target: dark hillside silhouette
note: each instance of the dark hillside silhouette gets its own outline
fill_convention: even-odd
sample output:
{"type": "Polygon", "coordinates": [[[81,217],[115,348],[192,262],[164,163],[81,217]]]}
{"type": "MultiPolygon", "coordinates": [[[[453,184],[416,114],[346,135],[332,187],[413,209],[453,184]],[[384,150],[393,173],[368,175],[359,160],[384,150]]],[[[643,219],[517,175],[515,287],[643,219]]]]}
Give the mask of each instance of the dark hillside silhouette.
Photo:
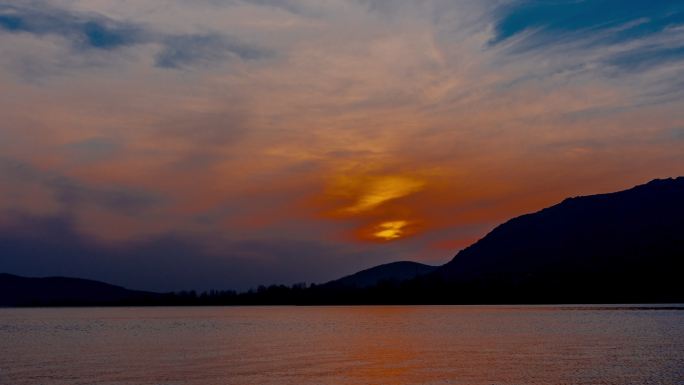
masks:
{"type": "Polygon", "coordinates": [[[399,282],[409,280],[421,275],[434,271],[437,267],[409,261],[400,261],[376,266],[336,280],[327,283],[323,286],[342,288],[365,288],[377,285],[383,282],[399,282]]]}
{"type": "MultiPolygon", "coordinates": [[[[558,204],[535,213],[517,217],[499,226],[482,239],[459,253],[435,273],[441,280],[477,291],[480,297],[493,301],[504,296],[532,300],[605,300],[649,301],[682,299],[684,285],[681,274],[684,263],[684,176],[676,179],[657,180],[620,192],[567,199],[558,204]]],[[[448,293],[460,298],[465,293],[448,293]]]]}
{"type": "Polygon", "coordinates": [[[22,277],[9,274],[0,274],[0,306],[80,305],[97,304],[117,304],[141,302],[159,298],[160,294],[140,291],[129,290],[122,287],[86,279],[59,277],[35,278],[22,277]]]}
{"type": "Polygon", "coordinates": [[[120,287],[88,280],[65,278],[24,278],[0,273],[0,306],[36,305],[211,305],[420,304],[521,303],[684,303],[684,176],[674,179],[658,180],[620,192],[572,198],[538,212],[517,217],[499,226],[476,243],[460,252],[448,263],[438,268],[411,262],[398,262],[378,266],[321,285],[265,286],[243,293],[230,291],[190,292],[159,294],[128,290],[120,287]]]}

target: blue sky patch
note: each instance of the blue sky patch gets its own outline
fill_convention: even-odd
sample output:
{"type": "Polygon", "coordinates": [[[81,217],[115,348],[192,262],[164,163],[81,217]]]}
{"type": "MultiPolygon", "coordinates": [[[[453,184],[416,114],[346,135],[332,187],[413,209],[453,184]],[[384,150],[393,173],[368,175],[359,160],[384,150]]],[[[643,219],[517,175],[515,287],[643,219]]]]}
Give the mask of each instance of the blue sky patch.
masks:
{"type": "Polygon", "coordinates": [[[501,8],[495,26],[495,35],[491,43],[496,44],[504,41],[525,31],[536,31],[533,36],[538,38],[562,35],[568,33],[579,32],[606,31],[613,28],[612,39],[617,42],[646,36],[660,32],[669,27],[684,24],[684,2],[668,0],[569,0],[531,1],[517,1],[501,8]]]}

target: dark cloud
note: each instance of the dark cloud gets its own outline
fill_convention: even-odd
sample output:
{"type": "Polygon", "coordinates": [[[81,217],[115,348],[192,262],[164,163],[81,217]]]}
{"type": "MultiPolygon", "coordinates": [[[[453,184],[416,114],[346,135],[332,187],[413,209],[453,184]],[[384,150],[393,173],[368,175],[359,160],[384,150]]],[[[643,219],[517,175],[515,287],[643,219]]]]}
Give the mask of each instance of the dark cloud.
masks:
{"type": "Polygon", "coordinates": [[[300,3],[296,1],[290,0],[246,0],[248,3],[260,6],[271,7],[283,10],[287,12],[295,14],[308,15],[310,16],[314,14],[311,9],[300,3]]]}
{"type": "Polygon", "coordinates": [[[324,282],[366,267],[372,264],[373,255],[353,251],[341,246],[326,245],[313,241],[255,240],[225,244],[218,255],[205,252],[202,245],[206,243],[171,234],[151,239],[128,243],[114,247],[101,245],[91,241],[74,230],[73,223],[66,217],[41,218],[15,215],[0,226],[0,249],[2,253],[0,260],[0,271],[29,276],[73,276],[101,280],[131,288],[164,291],[187,289],[233,289],[246,290],[260,284],[310,282],[324,282]]]}
{"type": "Polygon", "coordinates": [[[157,206],[164,203],[164,198],[160,196],[144,191],[118,187],[105,188],[88,186],[58,173],[40,170],[25,163],[9,159],[0,159],[0,183],[5,184],[6,188],[11,190],[13,186],[18,187],[28,184],[35,184],[45,191],[50,192],[66,211],[80,205],[91,204],[116,211],[133,214],[142,214],[145,209],[157,206]]]}
{"type": "Polygon", "coordinates": [[[94,161],[110,159],[121,151],[123,146],[119,141],[104,137],[94,137],[65,145],[64,148],[68,153],[69,156],[73,157],[76,162],[92,162],[94,161]]]}
{"type": "Polygon", "coordinates": [[[67,40],[77,49],[98,49],[109,50],[141,43],[149,39],[144,30],[134,25],[117,21],[98,15],[86,15],[71,13],[66,11],[45,6],[20,6],[0,3],[0,28],[12,33],[31,33],[39,36],[48,35],[59,36],[67,40]]]}
{"type": "Polygon", "coordinates": [[[266,50],[240,42],[233,38],[218,33],[177,35],[160,33],[141,25],[116,20],[97,14],[72,12],[67,10],[50,7],[44,4],[36,5],[19,5],[0,2],[0,32],[11,33],[26,33],[38,36],[57,36],[67,41],[75,51],[114,51],[121,48],[144,44],[158,44],[162,47],[155,60],[156,66],[164,68],[185,68],[198,64],[204,65],[236,57],[245,60],[261,59],[269,54],[266,50]]]}
{"type": "Polygon", "coordinates": [[[224,60],[231,57],[236,57],[245,60],[251,60],[263,58],[269,54],[266,51],[249,45],[237,42],[220,35],[181,35],[166,37],[163,41],[164,48],[157,54],[156,61],[156,66],[164,68],[183,68],[197,64],[207,64],[224,60]]]}

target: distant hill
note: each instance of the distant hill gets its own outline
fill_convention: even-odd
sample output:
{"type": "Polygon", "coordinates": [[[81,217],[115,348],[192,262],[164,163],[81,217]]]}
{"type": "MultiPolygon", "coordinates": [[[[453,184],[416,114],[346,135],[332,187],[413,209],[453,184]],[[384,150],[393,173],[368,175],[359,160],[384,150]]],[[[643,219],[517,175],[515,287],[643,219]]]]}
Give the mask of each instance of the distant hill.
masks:
{"type": "Polygon", "coordinates": [[[348,304],[440,304],[497,303],[684,303],[684,176],[674,179],[657,180],[620,192],[572,198],[538,212],[514,218],[499,226],[476,243],[458,253],[451,261],[438,268],[414,262],[398,262],[377,266],[321,285],[295,286],[273,285],[242,293],[230,291],[214,291],[198,295],[194,292],[160,294],[131,290],[95,281],[71,278],[26,278],[0,273],[0,306],[56,305],[235,305],[348,304]]]}
{"type": "Polygon", "coordinates": [[[400,261],[376,266],[330,282],[324,285],[333,287],[364,288],[376,285],[382,282],[392,281],[397,282],[405,281],[434,271],[437,267],[409,261],[400,261]]]}
{"type": "Polygon", "coordinates": [[[96,281],[84,279],[59,277],[35,278],[22,277],[9,274],[0,274],[0,306],[30,306],[53,305],[76,305],[134,303],[138,301],[146,301],[159,298],[160,294],[140,291],[129,290],[122,287],[96,281]]]}
{"type": "Polygon", "coordinates": [[[514,218],[496,228],[482,239],[459,253],[449,262],[427,278],[448,282],[452,287],[451,292],[443,294],[451,298],[471,298],[487,302],[507,299],[552,302],[583,301],[680,301],[684,300],[684,207],[684,178],[657,180],[620,192],[572,198],[538,212],[514,218]]]}

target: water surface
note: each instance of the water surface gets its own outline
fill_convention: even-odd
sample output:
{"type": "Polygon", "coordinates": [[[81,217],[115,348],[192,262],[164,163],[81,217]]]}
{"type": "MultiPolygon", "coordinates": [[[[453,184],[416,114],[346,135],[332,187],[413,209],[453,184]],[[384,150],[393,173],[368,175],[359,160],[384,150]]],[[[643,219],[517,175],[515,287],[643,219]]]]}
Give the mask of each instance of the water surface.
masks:
{"type": "Polygon", "coordinates": [[[182,384],[201,385],[224,384],[458,384],[684,384],[684,311],[664,308],[574,306],[570,307],[540,306],[398,306],[394,307],[253,307],[0,309],[0,384],[96,384],[100,385],[143,384],[182,384]]]}

